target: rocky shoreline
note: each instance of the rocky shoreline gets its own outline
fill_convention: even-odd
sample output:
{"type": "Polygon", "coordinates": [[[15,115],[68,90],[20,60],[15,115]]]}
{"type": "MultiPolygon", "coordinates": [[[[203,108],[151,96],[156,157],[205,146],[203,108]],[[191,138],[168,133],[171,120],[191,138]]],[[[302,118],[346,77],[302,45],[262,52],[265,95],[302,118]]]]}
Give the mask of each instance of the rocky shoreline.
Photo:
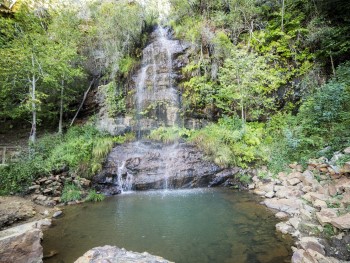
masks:
{"type": "MultiPolygon", "coordinates": [[[[270,179],[259,178],[258,176],[253,176],[253,183],[249,185],[250,191],[264,198],[263,204],[272,209],[277,210],[276,217],[283,220],[276,225],[276,230],[286,234],[292,235],[296,240],[295,247],[292,247],[293,251],[292,263],[325,263],[350,262],[350,162],[345,163],[340,169],[334,165],[333,161],[328,162],[324,157],[317,160],[310,160],[306,169],[297,164],[290,164],[291,171],[289,174],[285,173],[279,173],[277,177],[270,179]]],[[[348,147],[343,153],[349,154],[350,150],[348,147]]]]}

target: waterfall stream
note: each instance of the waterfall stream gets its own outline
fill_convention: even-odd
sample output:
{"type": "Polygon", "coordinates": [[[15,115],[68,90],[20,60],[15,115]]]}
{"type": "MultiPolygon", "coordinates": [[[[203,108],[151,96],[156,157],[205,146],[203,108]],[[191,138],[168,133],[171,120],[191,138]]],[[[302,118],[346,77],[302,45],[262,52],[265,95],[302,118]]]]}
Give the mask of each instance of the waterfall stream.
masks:
{"type": "Polygon", "coordinates": [[[180,98],[179,93],[176,87],[176,75],[173,70],[173,55],[184,49],[179,40],[172,40],[169,36],[168,29],[158,25],[151,35],[151,43],[144,49],[141,63],[141,67],[135,75],[134,78],[136,89],[135,99],[136,119],[137,123],[136,128],[136,132],[139,139],[143,134],[148,132],[152,129],[162,126],[173,126],[179,124],[179,120],[180,98]]]}

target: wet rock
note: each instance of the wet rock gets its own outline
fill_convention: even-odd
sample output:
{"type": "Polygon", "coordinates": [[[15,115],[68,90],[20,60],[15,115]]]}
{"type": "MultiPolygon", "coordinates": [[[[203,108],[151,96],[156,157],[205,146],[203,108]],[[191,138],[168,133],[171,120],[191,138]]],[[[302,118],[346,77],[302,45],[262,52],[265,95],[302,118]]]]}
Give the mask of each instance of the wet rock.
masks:
{"type": "Polygon", "coordinates": [[[59,210],[55,212],[54,213],[52,216],[54,218],[56,218],[62,215],[64,213],[60,210],[59,210]]]}
{"type": "Polygon", "coordinates": [[[276,225],[276,230],[284,234],[293,234],[295,231],[292,226],[285,222],[281,222],[277,224],[276,225]]]}
{"type": "Polygon", "coordinates": [[[345,260],[342,262],[350,262],[350,253],[349,249],[350,239],[350,235],[349,233],[345,234],[344,233],[340,235],[331,238],[327,240],[326,239],[327,245],[325,248],[326,252],[326,254],[333,257],[337,257],[340,260],[345,260]]]}
{"type": "Polygon", "coordinates": [[[255,194],[261,196],[265,196],[266,194],[266,192],[258,189],[256,189],[252,192],[255,194]]]}
{"type": "Polygon", "coordinates": [[[279,212],[275,214],[275,217],[282,220],[288,218],[288,214],[284,212],[279,212]]]}
{"type": "Polygon", "coordinates": [[[249,190],[254,190],[255,188],[255,183],[251,183],[253,184],[249,184],[248,187],[249,190]]]}
{"type": "Polygon", "coordinates": [[[170,145],[146,141],[137,141],[139,142],[130,143],[116,146],[109,155],[105,166],[101,173],[93,178],[93,182],[97,189],[106,193],[117,193],[122,189],[145,190],[154,189],[175,188],[190,188],[197,187],[218,186],[224,184],[229,179],[234,179],[234,175],[241,169],[236,168],[224,170],[211,162],[205,161],[204,155],[193,146],[185,143],[170,145]],[[134,160],[138,160],[136,166],[134,160]]]}
{"type": "Polygon", "coordinates": [[[217,173],[213,179],[209,184],[208,186],[211,187],[213,187],[221,185],[227,180],[233,177],[233,175],[235,175],[241,170],[238,168],[235,168],[231,169],[225,169],[224,171],[217,173]]]}
{"type": "Polygon", "coordinates": [[[133,252],[118,248],[119,247],[105,246],[103,247],[97,247],[92,249],[87,252],[81,257],[74,262],[77,263],[97,263],[108,262],[129,263],[172,263],[160,257],[151,255],[146,252],[142,253],[133,252]]]}

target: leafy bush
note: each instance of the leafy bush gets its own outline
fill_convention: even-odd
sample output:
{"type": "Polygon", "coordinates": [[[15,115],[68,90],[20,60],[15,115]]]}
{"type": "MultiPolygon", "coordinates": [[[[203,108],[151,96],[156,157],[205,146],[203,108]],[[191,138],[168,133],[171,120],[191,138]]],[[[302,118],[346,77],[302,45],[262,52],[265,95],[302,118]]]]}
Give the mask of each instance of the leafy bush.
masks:
{"type": "Polygon", "coordinates": [[[217,164],[223,167],[233,165],[245,168],[249,165],[263,161],[265,161],[265,150],[262,144],[262,141],[264,137],[264,124],[252,123],[243,124],[238,118],[224,118],[219,120],[219,124],[212,124],[199,131],[194,132],[190,139],[192,141],[202,150],[217,164]]]}
{"type": "Polygon", "coordinates": [[[90,190],[86,198],[87,201],[94,202],[100,202],[104,200],[105,198],[106,197],[102,194],[99,194],[95,191],[97,190],[90,190]]]}
{"type": "Polygon", "coordinates": [[[62,202],[67,202],[74,201],[82,199],[81,198],[82,193],[80,188],[77,186],[73,184],[66,184],[63,189],[61,199],[62,202]]]}
{"type": "Polygon", "coordinates": [[[151,133],[149,136],[150,139],[163,142],[163,143],[168,144],[174,143],[182,138],[187,138],[191,135],[191,131],[184,128],[180,128],[176,126],[172,126],[174,127],[161,127],[155,130],[151,131],[151,133]]]}
{"type": "Polygon", "coordinates": [[[21,192],[34,180],[40,176],[49,174],[51,170],[60,168],[64,166],[68,166],[71,172],[83,177],[88,178],[99,172],[106,157],[115,143],[121,143],[127,140],[132,140],[133,135],[129,134],[125,136],[112,137],[100,132],[92,125],[87,125],[80,127],[71,127],[66,134],[62,136],[58,135],[47,135],[42,138],[30,149],[28,153],[24,153],[18,162],[4,167],[0,167],[0,175],[1,179],[0,186],[0,194],[3,195],[12,192],[21,192]]]}
{"type": "Polygon", "coordinates": [[[22,156],[21,160],[17,163],[6,166],[0,166],[0,195],[3,195],[11,193],[20,192],[22,191],[31,184],[31,182],[41,175],[47,173],[48,171],[46,164],[41,156],[22,156]]]}

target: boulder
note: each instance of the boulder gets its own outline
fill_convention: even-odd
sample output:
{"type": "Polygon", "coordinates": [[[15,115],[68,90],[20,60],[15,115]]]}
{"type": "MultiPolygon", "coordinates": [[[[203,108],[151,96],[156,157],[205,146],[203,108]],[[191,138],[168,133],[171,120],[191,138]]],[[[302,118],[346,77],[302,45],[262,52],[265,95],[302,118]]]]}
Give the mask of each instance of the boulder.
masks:
{"type": "Polygon", "coordinates": [[[275,217],[282,220],[288,218],[288,214],[284,212],[279,212],[275,214],[275,217]]]}
{"type": "Polygon", "coordinates": [[[0,253],[1,257],[0,262],[33,263],[41,263],[43,255],[43,249],[41,245],[42,232],[42,228],[50,225],[52,221],[48,220],[42,220],[33,222],[22,225],[5,230],[0,232],[0,253]]]}
{"type": "Polygon", "coordinates": [[[273,198],[275,194],[273,191],[271,191],[265,194],[266,199],[267,198],[273,198]]]}
{"type": "Polygon", "coordinates": [[[274,190],[274,184],[272,181],[271,183],[263,184],[263,185],[259,187],[259,190],[263,191],[267,193],[269,192],[273,192],[274,190]]]}
{"type": "Polygon", "coordinates": [[[276,230],[282,233],[283,234],[293,234],[295,231],[292,226],[285,222],[281,222],[277,224],[276,225],[276,230]]]}
{"type": "Polygon", "coordinates": [[[310,255],[308,255],[306,251],[302,249],[296,249],[298,250],[294,251],[291,261],[293,263],[316,263],[312,258],[310,255]]]}
{"type": "Polygon", "coordinates": [[[333,184],[329,184],[328,187],[328,193],[330,196],[334,196],[338,194],[336,193],[338,193],[336,188],[333,184]]]}
{"type": "Polygon", "coordinates": [[[341,175],[342,174],[345,174],[350,173],[350,162],[346,162],[340,170],[341,175]]]}
{"type": "Polygon", "coordinates": [[[338,229],[345,230],[349,230],[350,228],[350,213],[348,213],[346,214],[336,218],[333,218],[330,223],[334,226],[338,228],[338,229]]]}
{"type": "Polygon", "coordinates": [[[287,180],[289,185],[294,186],[301,182],[299,178],[292,178],[288,180],[287,180]]]}
{"type": "Polygon", "coordinates": [[[298,197],[302,195],[302,193],[297,187],[289,186],[276,186],[275,188],[276,192],[275,195],[279,198],[288,198],[286,199],[298,197]]]}
{"type": "Polygon", "coordinates": [[[118,248],[119,247],[107,246],[102,247],[97,247],[92,249],[87,252],[81,257],[74,262],[77,263],[100,263],[104,262],[117,263],[172,263],[158,256],[154,256],[146,252],[142,253],[133,252],[118,248]]]}
{"type": "Polygon", "coordinates": [[[318,199],[314,199],[312,203],[315,208],[320,208],[318,209],[327,208],[327,203],[325,201],[318,199]]]}
{"type": "Polygon", "coordinates": [[[296,229],[300,228],[299,227],[299,225],[301,221],[298,217],[292,217],[294,218],[290,218],[289,221],[290,225],[291,225],[296,229]]]}
{"type": "Polygon", "coordinates": [[[302,203],[302,201],[301,200],[293,199],[267,199],[262,202],[267,206],[267,207],[291,214],[298,214],[299,212],[300,207],[302,203]]]}
{"type": "Polygon", "coordinates": [[[23,201],[11,201],[14,199],[10,197],[1,197],[0,202],[0,229],[1,229],[6,226],[12,225],[14,223],[19,221],[26,220],[33,217],[36,213],[34,208],[29,202],[23,201]]]}
{"type": "Polygon", "coordinates": [[[324,226],[326,224],[331,223],[332,219],[336,218],[337,216],[337,211],[336,209],[328,208],[321,208],[323,209],[319,212],[316,212],[316,215],[317,219],[322,226],[324,226]]]}
{"type": "Polygon", "coordinates": [[[302,237],[299,242],[300,246],[306,251],[311,250],[315,251],[321,254],[321,255],[325,255],[324,245],[321,244],[319,239],[314,237],[302,237]]]}
{"type": "Polygon", "coordinates": [[[343,152],[346,154],[350,154],[350,147],[348,147],[344,149],[343,152]]]}

